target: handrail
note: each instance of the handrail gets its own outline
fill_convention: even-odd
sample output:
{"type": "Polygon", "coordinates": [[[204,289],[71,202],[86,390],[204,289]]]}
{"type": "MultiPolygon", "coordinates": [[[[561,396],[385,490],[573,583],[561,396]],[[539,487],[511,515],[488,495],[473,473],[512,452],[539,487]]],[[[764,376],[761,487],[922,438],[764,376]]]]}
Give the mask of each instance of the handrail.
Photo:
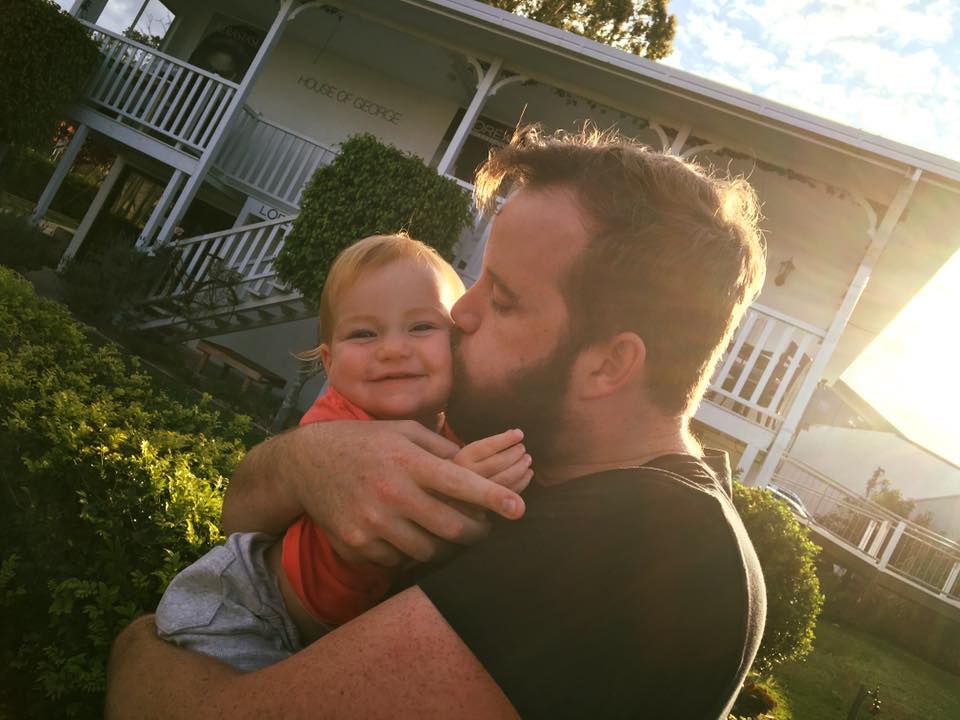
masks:
{"type": "Polygon", "coordinates": [[[277,224],[283,224],[292,222],[296,219],[297,215],[279,217],[247,225],[235,227],[198,236],[193,236],[187,239],[175,241],[169,244],[168,247],[181,248],[218,238],[243,232],[262,228],[277,224]]]}
{"type": "Polygon", "coordinates": [[[150,46],[131,39],[124,35],[109,30],[93,23],[83,20],[77,20],[83,25],[93,31],[113,38],[166,60],[181,67],[229,86],[235,90],[239,88],[238,84],[223,77],[168,54],[150,46]]]}
{"type": "Polygon", "coordinates": [[[242,110],[251,117],[259,122],[273,127],[287,134],[297,137],[305,142],[316,146],[333,153],[338,153],[334,149],[300,132],[287,127],[267,118],[260,112],[244,104],[242,110]]]}
{"type": "Polygon", "coordinates": [[[822,339],[826,335],[826,331],[816,326],[754,301],[749,307],[750,308],[788,324],[792,325],[822,339]]]}

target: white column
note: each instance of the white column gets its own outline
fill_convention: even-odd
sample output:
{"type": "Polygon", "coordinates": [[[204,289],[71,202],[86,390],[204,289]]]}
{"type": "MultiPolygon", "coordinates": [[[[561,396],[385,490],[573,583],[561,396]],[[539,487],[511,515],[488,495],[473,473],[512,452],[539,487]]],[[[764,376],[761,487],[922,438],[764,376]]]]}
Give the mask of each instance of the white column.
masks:
{"type": "Polygon", "coordinates": [[[900,540],[904,534],[906,529],[906,522],[901,520],[894,530],[890,540],[887,545],[879,561],[878,566],[881,570],[886,568],[900,540]]]}
{"type": "Polygon", "coordinates": [[[57,266],[57,271],[62,272],[81,246],[117,182],[126,164],[124,158],[118,155],[113,162],[108,173],[102,182],[90,206],[86,212],[80,224],[75,231],[71,240],[57,266]]]}
{"type": "Polygon", "coordinates": [[[83,145],[88,133],[88,127],[80,123],[60,159],[52,175],[40,197],[34,210],[29,218],[29,222],[35,225],[43,218],[56,194],[71,168],[83,145]]]}
{"type": "Polygon", "coordinates": [[[877,527],[877,521],[872,519],[869,522],[860,542],[857,546],[859,550],[865,551],[872,534],[877,527]]]}
{"type": "Polygon", "coordinates": [[[136,243],[137,248],[142,249],[149,246],[149,239],[155,235],[165,216],[166,210],[169,206],[174,196],[182,184],[185,175],[183,171],[175,169],[164,190],[153,209],[136,243]]]}
{"type": "Polygon", "coordinates": [[[761,447],[753,444],[747,444],[737,463],[736,468],[740,473],[739,479],[741,483],[746,483],[748,474],[753,466],[761,447]]]}
{"type": "Polygon", "coordinates": [[[163,244],[169,241],[177,224],[179,223],[203,182],[207,172],[212,165],[223,141],[250,93],[254,82],[260,71],[265,60],[279,41],[287,19],[294,7],[294,0],[281,0],[280,9],[229,105],[224,114],[224,118],[215,131],[206,149],[199,159],[196,167],[173,206],[157,237],[157,243],[163,244]]]}
{"type": "Polygon", "coordinates": [[[495,82],[502,65],[502,59],[495,58],[478,84],[477,89],[455,133],[438,164],[437,170],[438,174],[444,175],[448,174],[460,152],[469,133],[475,124],[495,82]]]}
{"type": "Polygon", "coordinates": [[[869,556],[876,558],[878,555],[890,526],[888,520],[883,520],[867,553],[869,556]]]}
{"type": "Polygon", "coordinates": [[[879,228],[870,230],[871,241],[858,269],[825,336],[771,445],[755,481],[757,486],[766,486],[792,442],[807,406],[871,276],[874,265],[882,252],[912,195],[921,174],[920,169],[911,169],[888,208],[879,228]]]}

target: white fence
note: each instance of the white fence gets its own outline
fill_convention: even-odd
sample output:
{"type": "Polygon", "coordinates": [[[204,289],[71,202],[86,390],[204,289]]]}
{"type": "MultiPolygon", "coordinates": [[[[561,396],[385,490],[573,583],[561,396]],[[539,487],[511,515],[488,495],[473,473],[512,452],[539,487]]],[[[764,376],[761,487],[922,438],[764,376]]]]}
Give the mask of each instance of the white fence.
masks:
{"type": "Polygon", "coordinates": [[[245,106],[240,114],[227,142],[215,161],[215,166],[226,181],[247,192],[252,188],[281,206],[298,209],[304,185],[319,167],[331,163],[338,153],[305,136],[266,120],[245,106]]]}
{"type": "Polygon", "coordinates": [[[895,514],[850,490],[812,468],[788,457],[774,475],[774,484],[792,491],[800,497],[815,523],[815,529],[872,558],[881,569],[889,570],[939,596],[960,602],[960,544],[895,514]]]}
{"type": "Polygon", "coordinates": [[[89,23],[84,23],[100,47],[101,61],[85,91],[86,101],[141,129],[161,135],[168,141],[201,152],[208,146],[237,89],[236,84],[144,45],[89,23]]]}
{"type": "Polygon", "coordinates": [[[755,303],[748,310],[716,373],[712,379],[706,399],[731,410],[759,424],[774,428],[790,406],[796,391],[822,341],[824,334],[822,330],[779,312],[755,303]]]}

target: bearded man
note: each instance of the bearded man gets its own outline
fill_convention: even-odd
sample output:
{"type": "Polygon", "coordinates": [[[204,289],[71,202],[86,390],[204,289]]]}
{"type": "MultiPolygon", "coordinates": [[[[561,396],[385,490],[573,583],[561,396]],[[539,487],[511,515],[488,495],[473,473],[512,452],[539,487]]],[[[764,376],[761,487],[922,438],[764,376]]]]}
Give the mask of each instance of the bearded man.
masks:
{"type": "Polygon", "coordinates": [[[537,472],[524,497],[445,461],[458,448],[415,423],[323,423],[288,432],[253,449],[238,469],[224,505],[225,528],[278,533],[305,511],[325,529],[341,556],[389,565],[408,557],[427,562],[438,556],[444,539],[470,546],[424,566],[390,598],[282,663],[247,675],[157,640],[150,618],[135,622],[115,643],[107,708],[109,717],[362,717],[725,718],[760,645],[765,612],[765,590],[756,556],[731,501],[726,458],[705,457],[687,427],[720,355],[765,274],[754,192],[742,181],[718,179],[677,158],[596,134],[544,138],[528,131],[490,159],[477,175],[477,200],[489,210],[507,185],[510,195],[494,219],[481,276],[455,306],[457,372],[447,420],[465,441],[519,426],[537,472]],[[481,506],[501,515],[489,524],[440,496],[481,506]]]}

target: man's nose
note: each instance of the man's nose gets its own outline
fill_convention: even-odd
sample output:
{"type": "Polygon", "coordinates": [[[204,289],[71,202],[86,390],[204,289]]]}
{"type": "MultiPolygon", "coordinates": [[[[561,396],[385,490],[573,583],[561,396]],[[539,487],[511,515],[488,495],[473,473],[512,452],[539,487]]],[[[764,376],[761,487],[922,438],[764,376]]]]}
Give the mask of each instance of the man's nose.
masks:
{"type": "Polygon", "coordinates": [[[477,308],[475,294],[472,287],[455,303],[451,309],[451,316],[455,324],[460,331],[467,334],[475,332],[478,328],[480,323],[480,314],[477,308]]]}

